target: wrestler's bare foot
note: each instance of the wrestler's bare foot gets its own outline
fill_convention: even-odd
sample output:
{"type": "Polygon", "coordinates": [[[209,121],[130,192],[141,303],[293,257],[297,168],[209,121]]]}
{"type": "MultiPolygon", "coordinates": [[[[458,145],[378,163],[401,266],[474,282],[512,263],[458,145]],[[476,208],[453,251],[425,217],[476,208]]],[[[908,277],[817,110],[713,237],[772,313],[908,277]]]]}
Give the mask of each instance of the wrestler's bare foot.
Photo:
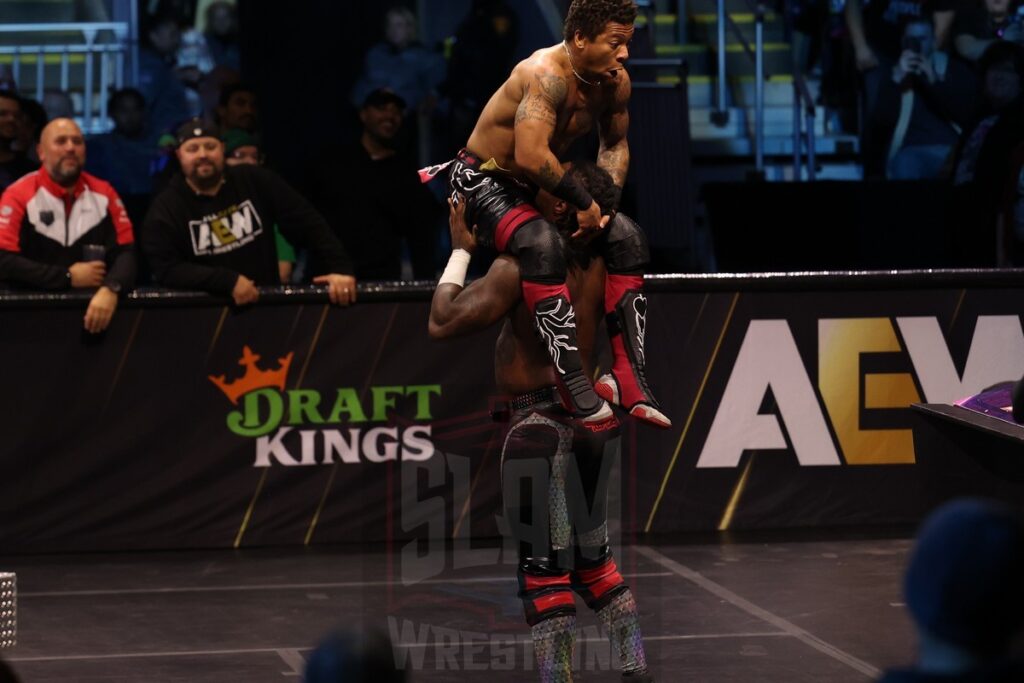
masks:
{"type": "Polygon", "coordinates": [[[672,424],[668,417],[652,404],[646,401],[637,401],[628,406],[622,403],[619,383],[613,373],[606,373],[600,377],[595,385],[595,392],[604,400],[622,407],[628,411],[630,415],[642,421],[663,429],[671,428],[672,424]]]}

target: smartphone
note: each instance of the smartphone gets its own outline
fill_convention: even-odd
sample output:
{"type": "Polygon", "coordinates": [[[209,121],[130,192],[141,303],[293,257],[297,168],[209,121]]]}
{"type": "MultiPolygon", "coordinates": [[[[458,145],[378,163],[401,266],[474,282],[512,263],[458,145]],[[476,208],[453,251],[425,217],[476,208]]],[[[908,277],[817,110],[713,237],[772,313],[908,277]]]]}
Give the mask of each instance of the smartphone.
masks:
{"type": "Polygon", "coordinates": [[[904,50],[909,50],[920,55],[923,51],[923,42],[921,37],[917,36],[903,36],[902,46],[904,50]]]}

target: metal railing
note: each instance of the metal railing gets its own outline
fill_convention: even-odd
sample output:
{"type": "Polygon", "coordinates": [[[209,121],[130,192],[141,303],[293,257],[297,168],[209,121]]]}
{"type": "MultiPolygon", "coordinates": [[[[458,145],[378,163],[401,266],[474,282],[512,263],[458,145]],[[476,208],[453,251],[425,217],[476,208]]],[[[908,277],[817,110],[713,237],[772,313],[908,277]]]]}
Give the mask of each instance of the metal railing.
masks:
{"type": "Polygon", "coordinates": [[[135,64],[130,41],[130,24],[126,22],[108,22],[104,23],[60,23],[0,24],[0,35],[7,44],[0,46],[0,56],[10,55],[12,77],[22,94],[30,94],[34,90],[35,98],[41,101],[48,87],[56,87],[65,92],[81,92],[82,106],[79,122],[85,134],[107,131],[107,101],[111,87],[118,89],[124,87],[127,77],[126,65],[135,64]],[[22,77],[26,66],[34,61],[34,88],[26,87],[22,77]],[[73,34],[78,40],[43,41],[48,34],[52,39],[55,34],[73,34]],[[82,68],[80,80],[73,72],[78,65],[82,68]],[[47,62],[51,62],[59,74],[53,74],[47,62]]]}
{"type": "Polygon", "coordinates": [[[738,24],[726,11],[725,0],[717,0],[717,59],[718,63],[716,101],[711,116],[712,123],[721,128],[728,124],[729,116],[727,97],[727,75],[726,60],[727,50],[726,29],[727,25],[741,46],[743,51],[755,64],[755,161],[756,169],[759,174],[764,174],[764,162],[765,82],[769,77],[765,70],[764,53],[764,24],[767,11],[765,5],[759,1],[751,6],[755,19],[755,43],[753,49],[742,34],[738,24]]]}
{"type": "Polygon", "coordinates": [[[815,137],[815,126],[816,110],[815,103],[805,80],[799,69],[794,69],[793,129],[793,168],[794,180],[802,179],[801,166],[801,145],[806,143],[807,180],[812,181],[816,180],[815,137]],[[802,125],[806,123],[806,131],[802,130],[802,125]]]}

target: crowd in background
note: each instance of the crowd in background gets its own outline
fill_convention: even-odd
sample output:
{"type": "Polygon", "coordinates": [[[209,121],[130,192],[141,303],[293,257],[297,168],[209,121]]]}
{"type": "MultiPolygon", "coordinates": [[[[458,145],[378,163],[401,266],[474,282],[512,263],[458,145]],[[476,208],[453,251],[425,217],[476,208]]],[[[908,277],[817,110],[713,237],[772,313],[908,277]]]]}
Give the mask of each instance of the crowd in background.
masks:
{"type": "MultiPolygon", "coordinates": [[[[1019,265],[1024,259],[1024,18],[1011,0],[791,0],[787,5],[799,70],[821,69],[820,101],[832,112],[832,127],[860,133],[864,177],[897,180],[947,179],[953,186],[953,211],[960,221],[999,236],[998,258],[980,254],[977,265],[1019,265]]],[[[473,0],[467,14],[447,39],[427,45],[416,37],[420,21],[405,3],[384,11],[379,41],[359,57],[360,72],[336,120],[359,120],[356,135],[304,154],[301,172],[290,165],[284,179],[310,201],[351,255],[356,278],[375,280],[434,278],[445,243],[443,197],[416,182],[416,167],[448,160],[465,143],[483,106],[511,69],[520,36],[518,11],[503,0],[473,0]]],[[[140,27],[139,76],[136,86],[109,93],[110,132],[86,138],[85,171],[113,185],[137,233],[143,229],[150,201],[178,172],[176,127],[196,117],[218,127],[229,163],[251,163],[280,170],[264,144],[258,88],[243,81],[243,50],[236,6],[227,0],[155,0],[146,4],[140,27]]],[[[39,102],[18,92],[16,83],[0,92],[0,190],[40,166],[35,149],[47,120],[82,115],[72,94],[48,89],[39,102]]],[[[299,245],[290,245],[278,230],[282,283],[307,282],[309,254],[299,245]]],[[[152,270],[141,253],[138,283],[151,284],[152,270]]]]}
{"type": "MultiPolygon", "coordinates": [[[[444,207],[437,190],[419,183],[418,164],[451,158],[465,142],[488,97],[508,74],[517,42],[517,14],[501,0],[476,0],[454,34],[442,43],[427,47],[417,40],[417,17],[401,4],[386,11],[381,40],[365,53],[361,74],[350,93],[349,102],[361,125],[356,138],[328,144],[306,155],[305,172],[288,174],[283,180],[302,194],[325,220],[352,260],[351,274],[362,280],[432,279],[436,276],[438,253],[445,248],[444,207]]],[[[152,203],[181,173],[179,128],[187,121],[200,121],[222,141],[225,165],[254,164],[274,172],[274,159],[265,154],[258,89],[242,80],[242,59],[236,6],[225,0],[202,3],[174,0],[147,3],[141,20],[137,86],[111,92],[107,103],[110,131],[84,137],[84,172],[111,185],[131,222],[138,260],[135,283],[166,285],[155,273],[145,246],[152,203]]],[[[0,91],[0,191],[41,167],[37,146],[48,121],[82,116],[69,93],[48,90],[41,103],[19,92],[15,83],[0,91]]],[[[317,258],[301,245],[291,245],[275,224],[280,284],[308,282],[317,258]]],[[[39,281],[14,276],[0,253],[0,280],[5,286],[39,288],[39,281]]],[[[69,266],[83,257],[69,241],[61,266],[69,266]]]]}
{"type": "Polygon", "coordinates": [[[954,210],[960,220],[998,234],[999,265],[1021,265],[1020,245],[1024,243],[1024,29],[1024,8],[1013,0],[796,0],[788,5],[795,30],[798,69],[804,72],[821,69],[821,103],[830,109],[834,128],[860,134],[864,178],[895,180],[949,180],[954,187],[954,210]]]}

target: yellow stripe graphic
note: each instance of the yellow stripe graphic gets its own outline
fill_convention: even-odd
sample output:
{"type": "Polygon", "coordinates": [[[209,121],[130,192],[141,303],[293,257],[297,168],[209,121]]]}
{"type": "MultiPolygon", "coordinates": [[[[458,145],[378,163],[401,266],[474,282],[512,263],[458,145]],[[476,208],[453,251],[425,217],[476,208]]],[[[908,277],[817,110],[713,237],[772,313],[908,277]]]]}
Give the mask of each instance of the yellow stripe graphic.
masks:
{"type": "Polygon", "coordinates": [[[645,526],[644,533],[650,532],[654,517],[659,507],[665,492],[667,484],[675,465],[683,443],[706,385],[707,381],[728,328],[740,295],[739,291],[734,295],[727,315],[706,369],[696,396],[669,465],[664,476],[657,496],[645,526]]]}

